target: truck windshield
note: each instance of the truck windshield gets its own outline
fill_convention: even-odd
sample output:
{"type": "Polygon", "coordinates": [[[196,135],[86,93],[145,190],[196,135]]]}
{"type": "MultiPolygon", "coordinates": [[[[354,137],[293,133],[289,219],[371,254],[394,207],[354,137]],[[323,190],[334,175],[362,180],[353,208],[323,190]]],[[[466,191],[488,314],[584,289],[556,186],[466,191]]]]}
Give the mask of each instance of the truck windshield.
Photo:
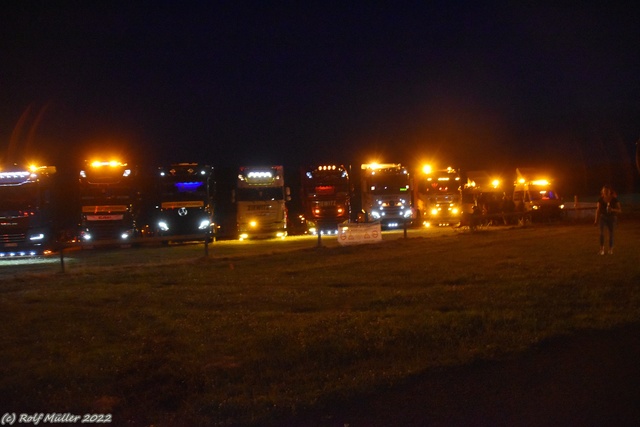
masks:
{"type": "Polygon", "coordinates": [[[123,203],[128,203],[132,198],[130,193],[130,189],[123,187],[111,186],[107,187],[99,186],[84,186],[81,190],[81,199],[83,204],[90,203],[100,204],[123,203]]]}
{"type": "Polygon", "coordinates": [[[348,180],[330,176],[324,176],[308,180],[305,184],[305,192],[308,198],[338,197],[340,196],[344,197],[348,194],[349,190],[348,180]]]}
{"type": "Polygon", "coordinates": [[[438,194],[434,196],[436,197],[431,197],[430,200],[433,203],[458,203],[459,201],[459,194],[438,194]]]}
{"type": "Polygon", "coordinates": [[[560,200],[556,192],[552,190],[548,189],[539,188],[535,188],[530,191],[530,195],[532,200],[560,200]]]}
{"type": "Polygon", "coordinates": [[[5,216],[9,216],[20,215],[24,212],[32,212],[38,207],[38,192],[36,187],[31,185],[22,185],[20,186],[7,186],[0,187],[0,215],[5,216]]]}
{"type": "Polygon", "coordinates": [[[201,181],[188,181],[177,179],[179,180],[166,181],[161,183],[161,194],[162,200],[168,201],[175,200],[187,200],[194,199],[201,200],[207,198],[207,186],[205,182],[201,181]]]}
{"type": "Polygon", "coordinates": [[[368,190],[372,194],[383,195],[388,194],[409,193],[409,180],[408,175],[400,174],[398,175],[374,175],[368,178],[368,190]]]}
{"type": "Polygon", "coordinates": [[[238,188],[236,193],[236,197],[237,201],[277,201],[284,200],[284,192],[282,187],[266,187],[264,188],[238,188]]]}

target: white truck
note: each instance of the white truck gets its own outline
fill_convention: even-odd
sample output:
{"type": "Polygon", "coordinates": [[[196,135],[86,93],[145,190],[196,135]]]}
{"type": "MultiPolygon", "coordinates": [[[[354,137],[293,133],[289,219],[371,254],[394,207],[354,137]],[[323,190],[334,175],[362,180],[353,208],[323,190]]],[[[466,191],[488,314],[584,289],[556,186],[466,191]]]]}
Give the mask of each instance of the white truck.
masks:
{"type": "Polygon", "coordinates": [[[363,222],[380,221],[382,228],[388,229],[401,228],[412,221],[413,214],[411,189],[409,173],[405,167],[400,164],[389,163],[383,164],[372,163],[361,165],[361,200],[362,210],[359,216],[359,221],[363,222]]]}
{"type": "Polygon", "coordinates": [[[283,238],[287,235],[287,214],[286,201],[290,200],[290,188],[285,188],[283,166],[245,166],[240,168],[236,183],[236,188],[234,192],[234,201],[236,205],[236,213],[238,233],[240,240],[252,238],[272,238],[276,237],[283,238]]]}

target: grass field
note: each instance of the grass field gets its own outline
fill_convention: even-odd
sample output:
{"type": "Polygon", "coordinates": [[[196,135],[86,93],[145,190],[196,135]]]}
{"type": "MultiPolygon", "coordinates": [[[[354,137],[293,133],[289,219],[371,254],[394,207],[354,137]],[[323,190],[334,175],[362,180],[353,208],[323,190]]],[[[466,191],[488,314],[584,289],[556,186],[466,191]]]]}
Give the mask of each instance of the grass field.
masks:
{"type": "Polygon", "coordinates": [[[112,413],[114,425],[261,425],[390,384],[435,367],[465,364],[478,359],[498,359],[524,350],[547,338],[590,328],[603,329],[640,320],[640,222],[628,217],[619,224],[615,255],[597,256],[597,228],[586,224],[492,227],[476,233],[444,233],[433,236],[390,240],[369,246],[309,248],[250,255],[215,254],[177,262],[156,261],[133,267],[115,262],[58,273],[49,272],[15,275],[4,279],[0,287],[1,320],[0,411],[13,412],[112,413]]]}

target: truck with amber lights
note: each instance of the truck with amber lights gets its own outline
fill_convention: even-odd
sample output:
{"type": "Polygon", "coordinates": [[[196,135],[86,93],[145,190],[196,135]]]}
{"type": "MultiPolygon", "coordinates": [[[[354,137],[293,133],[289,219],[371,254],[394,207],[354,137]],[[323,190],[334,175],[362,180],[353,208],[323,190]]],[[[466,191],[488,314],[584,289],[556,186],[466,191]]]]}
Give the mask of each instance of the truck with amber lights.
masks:
{"type": "Polygon", "coordinates": [[[530,213],[532,220],[546,220],[559,219],[564,216],[564,204],[563,200],[557,191],[549,175],[534,168],[517,168],[513,194],[513,199],[516,211],[530,213]]]}
{"type": "Polygon", "coordinates": [[[109,241],[127,244],[137,236],[136,222],[139,210],[140,195],[136,184],[136,170],[119,161],[94,161],[85,163],[85,168],[80,171],[79,178],[79,190],[81,214],[80,223],[80,237],[82,242],[90,245],[95,242],[102,241],[109,241]]]}
{"type": "Polygon", "coordinates": [[[512,189],[511,185],[506,183],[498,174],[490,173],[485,170],[466,171],[466,181],[462,188],[462,225],[468,225],[472,223],[475,225],[492,225],[509,224],[514,222],[518,219],[515,213],[515,207],[512,200],[512,189]]]}
{"type": "Polygon", "coordinates": [[[252,238],[270,238],[277,237],[284,238],[287,234],[287,214],[286,203],[290,198],[290,189],[285,186],[283,166],[275,166],[257,167],[245,166],[240,168],[236,183],[236,188],[233,193],[233,197],[236,207],[236,214],[238,233],[240,240],[252,238]]]}
{"type": "Polygon", "coordinates": [[[415,197],[418,214],[424,226],[442,226],[458,224],[460,221],[462,210],[461,199],[462,182],[460,170],[450,167],[443,169],[434,169],[426,164],[415,178],[415,197]]]}
{"type": "Polygon", "coordinates": [[[56,170],[55,166],[31,166],[23,168],[13,165],[0,168],[0,258],[19,256],[32,256],[41,254],[51,249],[51,245],[55,242],[54,232],[53,181],[56,170]]]}
{"type": "Polygon", "coordinates": [[[346,167],[342,165],[322,165],[305,169],[301,178],[303,209],[309,233],[333,235],[337,234],[339,224],[347,222],[350,216],[350,205],[351,193],[349,175],[346,167]]]}
{"type": "Polygon", "coordinates": [[[213,231],[215,185],[213,169],[211,166],[194,163],[176,163],[159,168],[157,178],[157,187],[154,219],[156,236],[170,236],[172,240],[183,240],[200,236],[211,235],[213,231]]]}
{"type": "Polygon", "coordinates": [[[382,164],[370,163],[361,165],[361,183],[360,187],[361,211],[357,221],[364,222],[380,221],[382,228],[389,229],[399,228],[411,223],[413,217],[410,178],[408,170],[400,164],[390,163],[382,164]]]}

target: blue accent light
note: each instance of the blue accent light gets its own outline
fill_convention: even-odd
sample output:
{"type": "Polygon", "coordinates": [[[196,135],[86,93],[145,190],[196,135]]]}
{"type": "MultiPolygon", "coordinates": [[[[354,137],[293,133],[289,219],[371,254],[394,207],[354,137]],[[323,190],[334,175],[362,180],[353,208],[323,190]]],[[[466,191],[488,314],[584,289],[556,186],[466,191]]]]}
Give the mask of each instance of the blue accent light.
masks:
{"type": "Polygon", "coordinates": [[[202,182],[180,182],[174,184],[176,188],[177,188],[179,192],[190,192],[195,191],[200,187],[204,185],[204,183],[202,182]]]}

